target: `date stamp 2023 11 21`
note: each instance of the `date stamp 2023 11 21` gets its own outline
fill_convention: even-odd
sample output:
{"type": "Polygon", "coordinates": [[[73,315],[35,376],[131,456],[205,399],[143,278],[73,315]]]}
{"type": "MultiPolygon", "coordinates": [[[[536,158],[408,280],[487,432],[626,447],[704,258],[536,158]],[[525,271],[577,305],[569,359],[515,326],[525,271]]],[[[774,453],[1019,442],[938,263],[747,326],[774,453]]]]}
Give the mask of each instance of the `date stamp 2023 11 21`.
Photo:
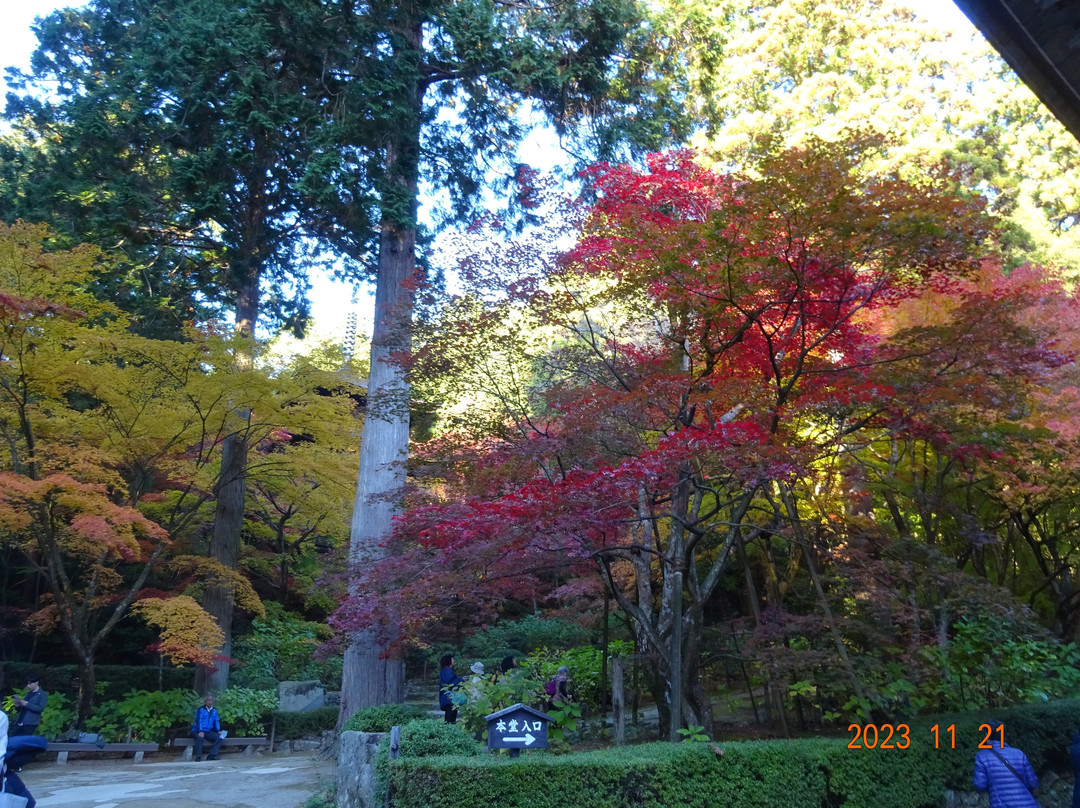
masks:
{"type": "MultiPolygon", "coordinates": [[[[851,724],[847,731],[855,734],[848,744],[848,749],[908,749],[911,744],[911,730],[908,724],[888,724],[851,724]]],[[[929,730],[935,749],[943,748],[947,743],[949,748],[956,749],[956,732],[954,723],[943,729],[936,723],[929,730]]],[[[993,727],[988,724],[981,724],[978,731],[983,735],[977,749],[992,749],[990,741],[995,734],[999,736],[1000,743],[1004,746],[1004,725],[993,727]]]]}

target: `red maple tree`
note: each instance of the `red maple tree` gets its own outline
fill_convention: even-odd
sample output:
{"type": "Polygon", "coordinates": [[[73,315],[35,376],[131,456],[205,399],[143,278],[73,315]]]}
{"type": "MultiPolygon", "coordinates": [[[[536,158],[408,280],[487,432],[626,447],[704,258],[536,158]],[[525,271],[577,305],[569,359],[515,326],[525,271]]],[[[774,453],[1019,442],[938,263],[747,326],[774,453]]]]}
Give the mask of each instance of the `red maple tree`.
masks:
{"type": "MultiPolygon", "coordinates": [[[[447,306],[444,318],[412,363],[415,383],[444,404],[446,431],[419,455],[417,473],[427,476],[411,510],[398,522],[392,554],[360,575],[360,583],[335,617],[338,628],[349,630],[399,618],[415,635],[464,608],[480,622],[496,614],[505,598],[528,601],[565,582],[578,566],[597,568],[653,664],[658,704],[671,713],[671,734],[684,723],[711,726],[711,708],[699,676],[706,605],[750,542],[778,537],[799,548],[852,690],[862,693],[817,570],[825,549],[807,528],[809,492],[833,475],[858,436],[931,428],[933,407],[919,408],[916,384],[900,391],[892,365],[942,384],[943,334],[888,328],[889,314],[928,290],[951,293],[977,275],[993,229],[978,199],[958,196],[945,174],[914,181],[865,169],[876,144],[857,139],[844,145],[817,143],[772,157],[757,176],[710,173],[685,152],[651,156],[646,170],[601,164],[588,175],[595,201],[581,219],[575,247],[557,256],[548,244],[474,249],[463,274],[473,288],[447,306]]],[[[1024,345],[1023,358],[1002,373],[1017,375],[1060,362],[1044,345],[1024,345]]]]}

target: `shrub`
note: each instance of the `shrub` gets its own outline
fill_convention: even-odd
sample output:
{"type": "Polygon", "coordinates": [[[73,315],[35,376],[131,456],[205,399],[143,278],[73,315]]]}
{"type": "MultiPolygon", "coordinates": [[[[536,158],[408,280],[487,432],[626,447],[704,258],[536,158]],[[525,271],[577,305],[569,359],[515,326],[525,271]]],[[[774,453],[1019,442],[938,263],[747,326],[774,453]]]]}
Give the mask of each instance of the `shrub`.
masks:
{"type": "Polygon", "coordinates": [[[341,678],[341,657],[335,657],[325,661],[316,660],[314,652],[316,648],[329,634],[329,629],[324,624],[305,621],[297,614],[287,611],[280,604],[267,603],[266,617],[253,620],[253,633],[237,638],[235,645],[235,654],[239,663],[234,670],[233,682],[237,685],[259,689],[276,686],[276,682],[291,680],[317,680],[329,685],[338,686],[341,678]]]}
{"type": "Polygon", "coordinates": [[[133,690],[125,694],[122,699],[104,702],[97,707],[87,722],[87,729],[102,734],[109,742],[125,740],[130,729],[132,740],[162,743],[166,741],[172,729],[190,727],[193,714],[201,700],[193,691],[176,689],[168,691],[133,690]]]}
{"type": "Polygon", "coordinates": [[[1017,636],[1015,628],[988,615],[960,618],[954,629],[955,633],[944,654],[936,647],[925,648],[923,656],[942,671],[950,673],[935,682],[940,702],[945,709],[962,710],[1004,706],[1028,702],[1035,698],[1048,699],[1061,698],[1074,694],[1080,684],[1080,651],[1075,644],[1063,644],[1049,636],[1017,636]]]}
{"type": "Polygon", "coordinates": [[[336,784],[331,784],[318,790],[305,801],[303,808],[335,808],[337,804],[336,793],[336,784]]]}
{"type": "Polygon", "coordinates": [[[456,725],[446,724],[443,719],[426,718],[412,721],[402,726],[400,753],[402,757],[415,758],[438,756],[473,756],[478,754],[482,747],[460,727],[456,725]]]}
{"type": "Polygon", "coordinates": [[[295,739],[318,736],[322,731],[331,730],[335,727],[339,712],[336,707],[326,707],[302,713],[290,712],[274,712],[275,725],[275,735],[280,738],[295,739]]]}
{"type": "MultiPolygon", "coordinates": [[[[533,678],[542,685],[555,676],[559,666],[566,665],[569,669],[569,684],[570,690],[576,700],[589,710],[598,708],[601,691],[605,689],[602,685],[602,650],[591,645],[563,650],[544,647],[537,650],[522,662],[522,666],[529,670],[533,678]]],[[[629,652],[628,644],[620,641],[615,641],[609,644],[609,657],[625,655],[629,652]]]]}
{"type": "Polygon", "coordinates": [[[522,703],[539,708],[544,703],[543,684],[529,675],[527,670],[523,667],[501,676],[497,682],[493,683],[488,678],[478,682],[469,681],[461,687],[466,698],[459,708],[459,721],[468,732],[486,734],[485,716],[518,703],[522,703]]]}
{"type": "Polygon", "coordinates": [[[265,728],[278,704],[278,693],[274,690],[258,690],[236,687],[230,687],[218,696],[216,704],[223,726],[229,729],[230,733],[237,736],[260,736],[265,734],[265,728]]]}
{"type": "Polygon", "coordinates": [[[473,634],[465,642],[460,655],[465,660],[500,660],[507,655],[524,656],[542,647],[568,649],[587,644],[590,638],[585,630],[571,621],[545,618],[533,614],[517,621],[504,621],[473,634]]]}
{"type": "Polygon", "coordinates": [[[352,715],[343,727],[344,730],[367,732],[389,732],[392,726],[403,726],[413,721],[426,718],[427,712],[415,706],[403,704],[385,704],[361,709],[352,715]]]}

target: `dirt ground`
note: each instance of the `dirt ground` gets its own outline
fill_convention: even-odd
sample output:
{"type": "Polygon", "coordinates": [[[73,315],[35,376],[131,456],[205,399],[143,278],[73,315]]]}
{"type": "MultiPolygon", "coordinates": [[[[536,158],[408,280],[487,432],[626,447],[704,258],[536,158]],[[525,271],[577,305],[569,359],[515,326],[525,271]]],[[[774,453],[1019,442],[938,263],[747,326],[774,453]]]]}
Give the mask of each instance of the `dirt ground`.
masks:
{"type": "Polygon", "coordinates": [[[158,753],[137,764],[129,760],[74,760],[60,766],[47,755],[24,768],[21,777],[42,808],[214,808],[300,808],[310,795],[333,784],[336,766],[334,761],[321,761],[308,754],[223,754],[220,761],[186,762],[158,753]]]}

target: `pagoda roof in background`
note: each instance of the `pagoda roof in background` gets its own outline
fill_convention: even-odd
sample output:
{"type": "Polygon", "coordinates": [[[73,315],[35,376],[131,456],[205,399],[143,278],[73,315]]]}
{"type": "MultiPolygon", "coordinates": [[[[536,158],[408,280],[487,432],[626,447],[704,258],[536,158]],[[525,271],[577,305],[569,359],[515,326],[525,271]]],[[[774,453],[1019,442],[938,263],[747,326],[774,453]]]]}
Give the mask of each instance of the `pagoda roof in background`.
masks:
{"type": "Polygon", "coordinates": [[[955,0],[956,4],[1062,124],[1080,141],[1080,0],[955,0]]]}

